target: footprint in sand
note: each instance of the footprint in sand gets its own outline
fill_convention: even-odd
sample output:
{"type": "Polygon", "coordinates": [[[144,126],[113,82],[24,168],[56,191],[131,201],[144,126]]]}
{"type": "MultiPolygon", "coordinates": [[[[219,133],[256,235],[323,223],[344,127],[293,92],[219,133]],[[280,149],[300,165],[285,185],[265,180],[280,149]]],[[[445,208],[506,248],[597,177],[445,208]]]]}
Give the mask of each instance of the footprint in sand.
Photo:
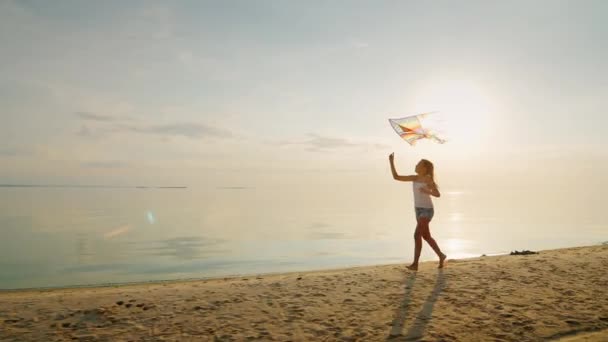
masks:
{"type": "Polygon", "coordinates": [[[573,326],[579,326],[581,323],[575,320],[566,320],[565,322],[570,325],[573,326]]]}

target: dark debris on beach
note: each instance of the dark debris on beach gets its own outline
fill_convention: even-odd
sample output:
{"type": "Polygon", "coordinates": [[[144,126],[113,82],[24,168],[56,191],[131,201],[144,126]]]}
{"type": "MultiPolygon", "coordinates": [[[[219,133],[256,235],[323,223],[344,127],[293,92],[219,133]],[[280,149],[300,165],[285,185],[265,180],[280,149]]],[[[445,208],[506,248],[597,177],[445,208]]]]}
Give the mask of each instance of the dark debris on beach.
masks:
{"type": "Polygon", "coordinates": [[[515,250],[515,251],[510,252],[510,255],[526,255],[539,254],[539,253],[534,251],[526,250],[519,251],[515,250]]]}

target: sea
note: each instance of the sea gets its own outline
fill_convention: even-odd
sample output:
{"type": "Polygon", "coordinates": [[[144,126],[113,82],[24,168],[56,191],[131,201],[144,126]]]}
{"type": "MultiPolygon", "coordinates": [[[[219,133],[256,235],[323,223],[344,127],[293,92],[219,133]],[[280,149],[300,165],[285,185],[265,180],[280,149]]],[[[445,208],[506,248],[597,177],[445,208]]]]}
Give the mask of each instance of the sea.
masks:
{"type": "MultiPolygon", "coordinates": [[[[410,186],[357,187],[324,185],[316,187],[186,187],[26,186],[5,185],[0,187],[0,290],[56,287],[110,285],[139,282],[243,276],[339,268],[357,266],[411,263],[413,256],[415,220],[410,186]]],[[[515,250],[539,250],[600,244],[608,239],[607,229],[608,215],[602,215],[602,201],[591,199],[580,201],[581,195],[562,189],[540,197],[530,189],[445,189],[435,203],[435,216],[431,224],[431,233],[450,260],[508,253],[515,250]]],[[[421,261],[438,260],[429,246],[424,243],[421,261]]]]}

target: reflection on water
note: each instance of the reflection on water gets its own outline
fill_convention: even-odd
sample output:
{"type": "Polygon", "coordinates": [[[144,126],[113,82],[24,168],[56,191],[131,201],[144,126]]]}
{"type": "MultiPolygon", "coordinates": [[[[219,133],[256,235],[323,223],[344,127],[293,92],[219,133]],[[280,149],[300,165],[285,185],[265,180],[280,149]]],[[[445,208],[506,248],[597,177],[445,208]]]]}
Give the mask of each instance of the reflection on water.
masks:
{"type": "Polygon", "coordinates": [[[115,238],[126,233],[130,230],[131,230],[131,225],[126,224],[128,225],[122,225],[118,227],[112,229],[108,232],[103,235],[104,239],[108,240],[111,239],[115,238]]]}
{"type": "Polygon", "coordinates": [[[141,251],[141,254],[152,256],[163,256],[181,259],[197,259],[229,253],[229,250],[214,248],[217,246],[223,244],[223,240],[213,240],[195,236],[189,237],[180,237],[146,243],[136,242],[132,243],[138,246],[137,251],[141,251]]]}
{"type": "Polygon", "coordinates": [[[479,254],[473,253],[469,251],[475,250],[472,248],[473,242],[468,240],[453,238],[448,238],[441,241],[440,247],[445,251],[449,251],[449,258],[465,258],[479,256],[479,254]]]}
{"type": "Polygon", "coordinates": [[[454,222],[459,222],[463,220],[463,214],[458,212],[453,212],[449,214],[449,221],[454,222]]]}
{"type": "MultiPolygon", "coordinates": [[[[341,189],[276,190],[234,187],[230,188],[170,191],[161,189],[77,189],[1,188],[0,194],[0,289],[112,283],[290,271],[373,264],[404,263],[412,260],[415,222],[410,196],[398,191],[387,194],[387,189],[365,190],[341,189]],[[325,190],[329,195],[318,195],[325,190]]],[[[557,195],[551,198],[551,207],[531,209],[524,196],[466,191],[443,191],[446,195],[436,202],[436,214],[431,225],[432,234],[450,258],[458,258],[508,252],[515,249],[541,249],[593,244],[607,240],[604,217],[589,214],[602,211],[592,205],[603,201],[590,202],[579,209],[557,195]],[[587,224],[581,226],[569,213],[574,210],[585,215],[587,224]]],[[[425,244],[422,260],[436,260],[434,253],[425,244]]]]}
{"type": "Polygon", "coordinates": [[[91,253],[91,249],[87,239],[84,234],[77,234],[76,241],[77,245],[76,250],[77,260],[78,265],[88,263],[92,261],[93,254],[91,253]]]}

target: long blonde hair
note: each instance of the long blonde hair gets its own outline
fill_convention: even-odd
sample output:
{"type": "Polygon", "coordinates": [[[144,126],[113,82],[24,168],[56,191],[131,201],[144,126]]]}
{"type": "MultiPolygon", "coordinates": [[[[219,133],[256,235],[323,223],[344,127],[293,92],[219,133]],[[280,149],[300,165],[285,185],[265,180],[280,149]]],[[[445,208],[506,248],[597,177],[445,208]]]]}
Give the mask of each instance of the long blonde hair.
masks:
{"type": "Polygon", "coordinates": [[[420,161],[425,168],[427,172],[427,176],[428,174],[430,176],[433,183],[436,188],[439,188],[438,185],[435,180],[434,168],[434,164],[430,161],[426,159],[421,159],[421,161],[420,161]]]}

